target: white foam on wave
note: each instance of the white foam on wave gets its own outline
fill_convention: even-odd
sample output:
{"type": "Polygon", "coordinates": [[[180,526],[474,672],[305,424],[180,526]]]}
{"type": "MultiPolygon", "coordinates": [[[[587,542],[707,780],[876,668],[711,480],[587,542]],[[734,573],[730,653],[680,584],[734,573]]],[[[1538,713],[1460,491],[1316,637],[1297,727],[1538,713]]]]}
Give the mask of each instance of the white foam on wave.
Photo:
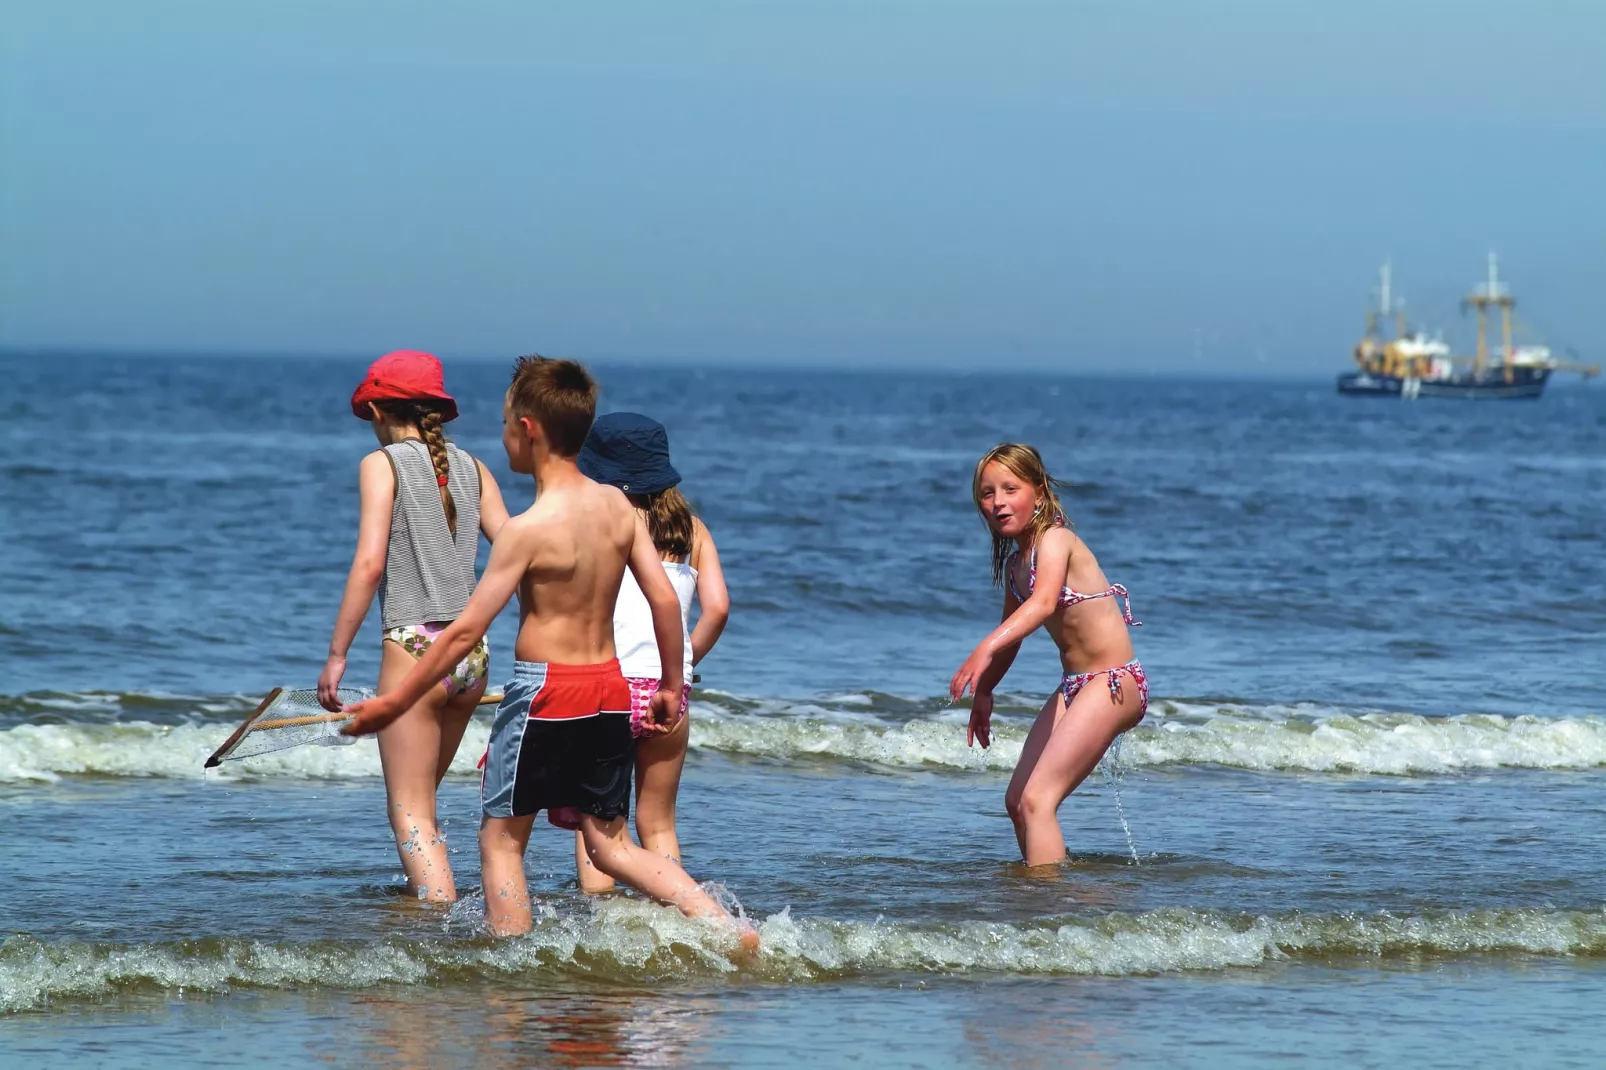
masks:
{"type": "MultiPolygon", "coordinates": [[[[1183,707],[1166,716],[1152,716],[1123,740],[1122,763],[1139,767],[1210,764],[1261,771],[1418,775],[1501,768],[1561,770],[1606,766],[1606,719],[1595,716],[1562,718],[1467,715],[1438,718],[1383,712],[1346,712],[1293,707],[1227,708],[1208,714],[1200,707],[1183,707]]],[[[994,722],[998,732],[991,748],[966,747],[964,726],[956,717],[891,724],[883,721],[738,716],[709,708],[693,721],[693,747],[780,759],[831,759],[894,767],[1011,770],[1018,759],[1027,728],[1022,722],[994,722]]]]}
{"type": "Polygon", "coordinates": [[[1120,976],[1257,967],[1284,958],[1316,957],[1333,967],[1349,956],[1363,961],[1493,954],[1572,956],[1606,954],[1606,912],[1506,909],[1405,916],[1384,913],[1251,916],[1179,909],[1020,923],[933,924],[799,919],[786,909],[760,922],[761,950],[754,956],[737,956],[731,930],[685,919],[669,908],[617,897],[566,917],[545,910],[530,935],[506,941],[466,938],[351,940],[296,943],[226,938],[145,944],[42,941],[17,935],[0,942],[0,1014],[35,1008],[53,1001],[97,999],[130,989],[223,991],[233,987],[365,989],[384,984],[423,985],[452,977],[515,978],[527,984],[562,976],[645,981],[717,977],[771,983],[807,983],[882,973],[1030,975],[1089,974],[1120,976]]]}
{"type": "MultiPolygon", "coordinates": [[[[340,746],[307,745],[239,761],[226,762],[216,770],[205,770],[202,763],[232,732],[234,725],[191,724],[165,725],[133,721],[113,724],[63,724],[23,725],[0,731],[0,782],[53,781],[65,775],[136,777],[244,779],[258,777],[347,779],[381,776],[377,747],[371,739],[340,746]]],[[[489,723],[483,717],[471,723],[451,768],[456,774],[474,774],[489,735],[489,723]]]]}
{"type": "MultiPolygon", "coordinates": [[[[1215,707],[1159,701],[1159,710],[1123,740],[1122,763],[1138,767],[1213,765],[1260,771],[1392,775],[1441,775],[1492,769],[1580,770],[1606,766],[1606,718],[1469,715],[1442,717],[1318,707],[1215,707]]],[[[1028,724],[1021,718],[998,718],[992,747],[966,747],[963,709],[942,710],[934,717],[892,718],[850,710],[795,706],[773,712],[732,709],[716,697],[694,703],[691,744],[694,749],[778,760],[846,763],[886,768],[1009,771],[1018,759],[1028,724]]],[[[118,723],[25,724],[0,731],[0,783],[55,779],[66,775],[200,777],[204,760],[230,732],[229,724],[162,725],[132,720],[118,723]]],[[[367,740],[340,747],[305,746],[226,765],[211,775],[225,779],[261,777],[358,778],[380,776],[377,748],[367,740]]],[[[451,769],[455,775],[472,775],[488,740],[489,718],[474,719],[451,769]]]]}

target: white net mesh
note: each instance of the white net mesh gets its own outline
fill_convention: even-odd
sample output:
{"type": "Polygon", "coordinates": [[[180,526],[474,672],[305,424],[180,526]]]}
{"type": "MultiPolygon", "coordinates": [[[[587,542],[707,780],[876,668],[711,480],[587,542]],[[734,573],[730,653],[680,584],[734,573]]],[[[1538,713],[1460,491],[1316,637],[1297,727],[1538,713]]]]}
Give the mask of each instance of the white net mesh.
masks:
{"type": "MultiPolygon", "coordinates": [[[[306,744],[336,746],[354,743],[356,738],[340,735],[340,728],[351,718],[345,713],[330,713],[318,703],[316,689],[277,689],[205,763],[210,768],[226,761],[243,759],[306,744]]],[[[340,688],[339,693],[340,702],[346,706],[373,696],[373,692],[365,688],[340,688]]]]}

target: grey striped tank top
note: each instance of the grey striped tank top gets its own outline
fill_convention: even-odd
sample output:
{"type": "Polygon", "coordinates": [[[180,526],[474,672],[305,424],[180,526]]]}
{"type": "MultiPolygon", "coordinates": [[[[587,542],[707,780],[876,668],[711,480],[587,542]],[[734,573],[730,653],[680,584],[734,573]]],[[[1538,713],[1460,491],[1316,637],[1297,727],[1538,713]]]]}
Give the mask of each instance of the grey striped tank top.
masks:
{"type": "Polygon", "coordinates": [[[475,586],[475,563],[480,532],[480,486],[477,466],[470,455],[448,442],[449,482],[457,513],[455,537],[447,523],[436,474],[427,447],[421,440],[405,440],[383,447],[395,471],[396,489],[384,577],[380,590],[382,628],[386,630],[399,626],[455,620],[465,607],[475,586]]]}

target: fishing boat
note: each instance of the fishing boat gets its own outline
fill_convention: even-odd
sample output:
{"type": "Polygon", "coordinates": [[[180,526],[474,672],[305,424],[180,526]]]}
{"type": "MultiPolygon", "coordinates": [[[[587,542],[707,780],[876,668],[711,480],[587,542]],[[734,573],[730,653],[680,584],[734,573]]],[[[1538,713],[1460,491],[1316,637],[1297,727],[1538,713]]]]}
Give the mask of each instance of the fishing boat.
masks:
{"type": "Polygon", "coordinates": [[[1456,357],[1442,337],[1407,330],[1402,303],[1396,303],[1391,290],[1391,265],[1382,267],[1378,307],[1368,313],[1366,333],[1353,351],[1359,370],[1338,375],[1337,390],[1344,395],[1412,398],[1425,397],[1468,399],[1538,399],[1554,371],[1573,371],[1589,378],[1599,373],[1600,366],[1556,360],[1548,346],[1513,344],[1514,297],[1499,278],[1496,255],[1489,254],[1487,278],[1462,301],[1462,308],[1474,310],[1477,318],[1477,345],[1474,357],[1456,357]],[[1490,309],[1500,310],[1503,343],[1497,353],[1490,353],[1488,323],[1490,309]],[[1394,337],[1384,337],[1384,325],[1393,320],[1394,337]]]}

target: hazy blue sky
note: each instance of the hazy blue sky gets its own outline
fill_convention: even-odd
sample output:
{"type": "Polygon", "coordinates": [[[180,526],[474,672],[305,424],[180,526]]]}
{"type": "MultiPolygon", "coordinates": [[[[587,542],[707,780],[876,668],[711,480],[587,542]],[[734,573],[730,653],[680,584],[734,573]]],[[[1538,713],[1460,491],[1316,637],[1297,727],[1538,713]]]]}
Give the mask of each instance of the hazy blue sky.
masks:
{"type": "Polygon", "coordinates": [[[1339,370],[1357,333],[1379,261],[1392,255],[1399,291],[1431,323],[1462,330],[1455,303],[1495,248],[1531,319],[1550,339],[1606,356],[1606,2],[1151,0],[800,3],[468,2],[5,0],[0,32],[0,344],[375,353],[405,345],[457,356],[543,351],[594,357],[728,361],[1057,365],[1077,369],[1339,370]]]}

